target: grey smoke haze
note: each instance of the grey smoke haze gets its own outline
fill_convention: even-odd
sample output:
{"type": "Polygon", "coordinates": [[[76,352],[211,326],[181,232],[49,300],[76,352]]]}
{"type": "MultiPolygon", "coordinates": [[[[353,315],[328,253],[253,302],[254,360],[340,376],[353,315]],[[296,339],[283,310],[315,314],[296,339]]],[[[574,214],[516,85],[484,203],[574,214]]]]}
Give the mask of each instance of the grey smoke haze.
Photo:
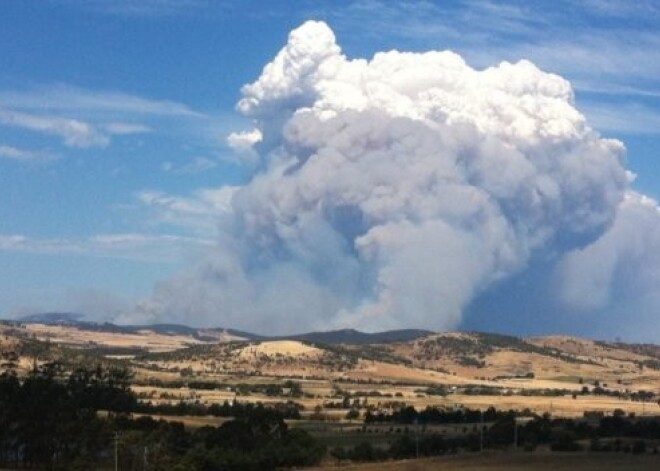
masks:
{"type": "MultiPolygon", "coordinates": [[[[538,309],[538,325],[552,330],[552,317],[547,308],[581,319],[599,319],[610,329],[626,322],[634,336],[660,333],[654,308],[660,299],[653,291],[660,272],[660,220],[656,203],[630,191],[623,143],[601,137],[574,106],[571,85],[561,77],[541,71],[530,62],[505,63],[483,70],[474,70],[453,52],[410,53],[393,51],[376,54],[371,60],[345,58],[327,24],[309,21],[291,33],[287,44],[264,69],[259,79],[243,88],[238,111],[254,121],[254,127],[227,138],[254,173],[247,184],[234,188],[229,208],[217,210],[218,244],[204,258],[156,287],[152,297],[118,319],[122,321],[173,321],[251,329],[259,332],[274,333],[349,326],[369,330],[409,327],[456,329],[479,300],[505,288],[543,266],[543,307],[538,309]],[[623,320],[627,307],[636,305],[639,318],[623,320]]],[[[516,301],[510,299],[511,308],[501,321],[516,326],[516,301]]],[[[488,315],[481,306],[477,318],[488,315]]]]}

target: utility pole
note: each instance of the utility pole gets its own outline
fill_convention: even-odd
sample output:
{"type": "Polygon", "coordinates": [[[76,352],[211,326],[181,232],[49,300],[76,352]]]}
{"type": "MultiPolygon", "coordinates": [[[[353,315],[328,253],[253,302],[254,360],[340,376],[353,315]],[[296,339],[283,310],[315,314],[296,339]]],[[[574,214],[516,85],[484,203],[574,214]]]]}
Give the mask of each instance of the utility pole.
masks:
{"type": "Polygon", "coordinates": [[[414,420],[415,429],[416,445],[416,458],[419,459],[419,424],[417,416],[414,420]]]}
{"type": "Polygon", "coordinates": [[[114,460],[115,468],[114,466],[115,471],[118,471],[118,452],[119,436],[118,432],[114,432],[114,460]]]}
{"type": "Polygon", "coordinates": [[[483,425],[483,410],[480,410],[480,453],[484,454],[483,453],[484,444],[483,425]]]}
{"type": "Polygon", "coordinates": [[[516,416],[514,414],[514,451],[517,451],[518,443],[518,424],[516,416]]]}

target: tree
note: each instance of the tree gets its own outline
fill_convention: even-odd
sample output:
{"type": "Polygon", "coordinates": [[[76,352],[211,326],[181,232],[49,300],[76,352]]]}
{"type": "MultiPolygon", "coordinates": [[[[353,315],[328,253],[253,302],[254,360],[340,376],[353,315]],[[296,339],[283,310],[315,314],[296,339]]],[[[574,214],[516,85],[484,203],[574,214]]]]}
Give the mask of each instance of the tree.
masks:
{"type": "Polygon", "coordinates": [[[22,382],[13,374],[0,375],[0,467],[29,467],[70,469],[73,463],[88,469],[95,466],[102,451],[108,447],[108,423],[98,418],[97,411],[102,408],[110,411],[120,396],[127,408],[136,402],[136,397],[125,385],[126,372],[109,372],[99,367],[96,371],[79,369],[66,376],[62,365],[58,363],[47,363],[40,367],[36,366],[22,382]]]}

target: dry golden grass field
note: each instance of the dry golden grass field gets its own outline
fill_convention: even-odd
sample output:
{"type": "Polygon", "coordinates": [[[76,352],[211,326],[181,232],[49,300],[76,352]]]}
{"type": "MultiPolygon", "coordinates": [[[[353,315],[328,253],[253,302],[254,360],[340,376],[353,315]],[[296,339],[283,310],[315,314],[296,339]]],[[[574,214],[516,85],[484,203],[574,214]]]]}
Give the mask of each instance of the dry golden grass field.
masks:
{"type": "MultiPolygon", "coordinates": [[[[255,392],[237,395],[236,384],[282,384],[289,378],[300,384],[304,395],[294,399],[305,407],[304,415],[347,394],[381,408],[396,400],[420,408],[431,406],[532,410],[537,413],[549,412],[554,416],[578,417],[589,411],[611,413],[615,408],[639,415],[660,415],[660,349],[656,346],[627,346],[566,336],[555,336],[526,339],[490,334],[468,333],[441,333],[409,341],[370,345],[339,345],[327,346],[294,340],[245,341],[223,330],[198,330],[195,335],[178,332],[156,332],[146,328],[129,332],[86,329],[82,326],[29,324],[0,325],[0,351],[10,351],[27,338],[45,341],[50,345],[63,345],[75,352],[95,351],[115,359],[122,359],[134,372],[134,389],[143,399],[157,403],[198,402],[205,405],[237,399],[243,402],[281,402],[290,399],[284,396],[268,396],[255,392]],[[644,402],[630,400],[629,395],[644,390],[656,396],[644,402]],[[591,390],[598,386],[609,390],[609,395],[581,394],[583,388],[591,390]],[[213,388],[197,389],[186,387],[195,382],[215,383],[213,388]],[[446,395],[427,393],[428,387],[443,387],[446,395]],[[541,395],[540,391],[555,391],[555,395],[541,395]],[[613,392],[626,398],[612,397],[613,392]],[[136,351],[145,353],[136,357],[136,351]]],[[[35,358],[25,354],[19,360],[19,373],[25,373],[34,365],[35,358]]],[[[326,410],[328,418],[338,419],[345,415],[346,409],[326,410]]]]}

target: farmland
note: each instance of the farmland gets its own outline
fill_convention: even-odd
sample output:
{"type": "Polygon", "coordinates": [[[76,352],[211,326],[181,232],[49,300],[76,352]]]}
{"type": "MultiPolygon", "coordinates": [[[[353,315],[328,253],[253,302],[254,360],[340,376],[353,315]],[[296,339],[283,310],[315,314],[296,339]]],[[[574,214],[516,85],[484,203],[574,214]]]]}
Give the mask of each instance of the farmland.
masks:
{"type": "Polygon", "coordinates": [[[314,342],[306,338],[264,338],[222,329],[197,330],[181,326],[137,327],[0,323],[2,366],[5,373],[31,379],[38,370],[48,378],[61,378],[87,367],[83,378],[108,378],[99,368],[119,372],[132,398],[129,422],[121,422],[112,411],[106,418],[121,430],[146,420],[182,424],[189,441],[212,430],[231,428],[234,420],[247,420],[264,407],[282,420],[280,427],[324,444],[323,470],[340,462],[344,469],[371,469],[367,462],[388,460],[383,469],[424,469],[428,466],[452,469],[586,469],[584,463],[599,467],[603,449],[618,451],[600,469],[625,469],[629,465],[642,470],[656,461],[660,440],[654,428],[660,412],[660,369],[655,367],[660,355],[656,346],[617,344],[570,337],[519,338],[505,335],[468,332],[430,334],[424,332],[384,333],[376,343],[352,332],[314,333],[314,342]],[[410,461],[412,440],[417,440],[427,458],[410,461]],[[476,454],[480,433],[487,455],[476,454]],[[573,451],[567,455],[548,451],[555,446],[573,451]],[[517,443],[528,452],[511,453],[517,443]],[[360,338],[356,344],[340,340],[360,338]]]}

